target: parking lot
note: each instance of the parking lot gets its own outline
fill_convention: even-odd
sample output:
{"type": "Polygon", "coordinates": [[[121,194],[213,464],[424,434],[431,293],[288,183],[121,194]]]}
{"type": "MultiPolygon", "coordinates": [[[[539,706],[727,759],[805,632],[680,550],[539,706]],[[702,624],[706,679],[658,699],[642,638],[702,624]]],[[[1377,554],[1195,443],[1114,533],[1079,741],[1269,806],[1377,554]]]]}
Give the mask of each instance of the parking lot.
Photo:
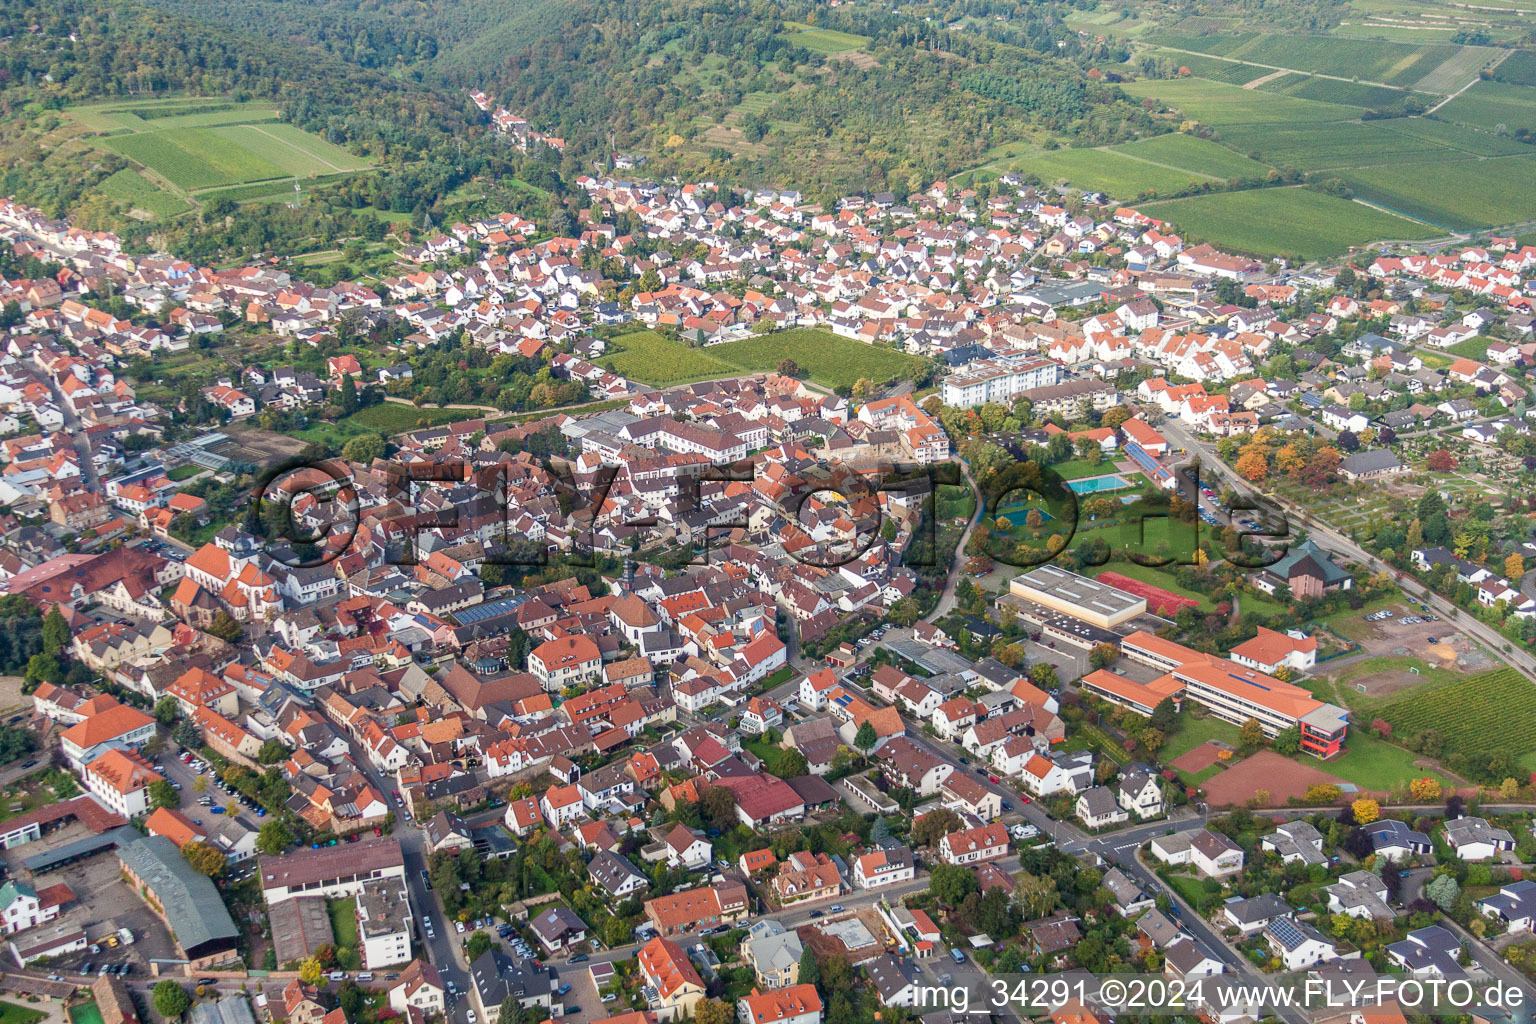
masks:
{"type": "MultiPolygon", "coordinates": [[[[90,962],[94,974],[105,964],[130,964],[132,975],[142,977],[147,974],[146,963],[153,959],[178,957],[177,951],[166,926],[121,877],[121,867],[114,851],[108,850],[38,876],[32,882],[37,889],[63,882],[77,895],[77,901],[66,906],[64,915],[58,920],[84,931],[89,939],[99,947],[96,951],[86,950],[60,959],[56,966],[81,971],[90,962]],[[119,928],[128,928],[135,939],[132,945],[108,946],[104,940],[119,928]]],[[[27,844],[14,851],[17,860],[38,851],[37,844],[27,844]]]]}

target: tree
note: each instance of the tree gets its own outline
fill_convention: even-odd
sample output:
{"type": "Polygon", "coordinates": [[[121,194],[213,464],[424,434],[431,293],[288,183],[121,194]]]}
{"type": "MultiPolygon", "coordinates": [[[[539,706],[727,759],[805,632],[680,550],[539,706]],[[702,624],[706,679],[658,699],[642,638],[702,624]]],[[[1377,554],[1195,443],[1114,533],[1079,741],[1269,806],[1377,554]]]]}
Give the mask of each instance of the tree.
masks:
{"type": "Polygon", "coordinates": [[[867,719],[859,726],[854,739],[854,745],[867,757],[870,751],[878,743],[878,735],[871,721],[867,719]]]}
{"type": "Polygon", "coordinates": [[[1318,783],[1309,787],[1303,799],[1307,805],[1321,805],[1332,804],[1339,799],[1341,791],[1338,785],[1330,783],[1318,783]]]}
{"type": "Polygon", "coordinates": [[[811,946],[805,946],[799,963],[797,983],[819,986],[821,975],[818,963],[811,946]]]}
{"type": "Polygon", "coordinates": [[[161,725],[169,727],[176,721],[180,712],[180,707],[175,697],[168,695],[157,701],[153,708],[153,716],[161,725]]]}
{"type": "Polygon", "coordinates": [[[477,930],[470,935],[466,944],[466,953],[468,960],[472,963],[492,948],[493,942],[489,934],[481,930],[477,930]]]}
{"type": "Polygon", "coordinates": [[[1517,586],[1525,571],[1524,557],[1519,553],[1514,551],[1505,559],[1504,570],[1505,577],[1517,586]]]}
{"type": "Polygon", "coordinates": [[[1102,643],[1095,646],[1090,653],[1090,663],[1094,669],[1103,669],[1114,662],[1119,654],[1119,649],[1112,643],[1102,643]]]}
{"type": "Polygon", "coordinates": [[[157,1012],[162,1016],[169,1019],[180,1019],[190,1008],[191,1000],[186,990],[180,983],[170,980],[165,980],[156,984],[152,991],[152,1001],[157,1012]]]}
{"type": "Polygon", "coordinates": [[[1499,789],[1499,798],[1505,800],[1511,800],[1518,796],[1520,785],[1519,780],[1513,777],[1506,777],[1501,781],[1499,789]]]}
{"type": "Polygon", "coordinates": [[[289,753],[288,749],[280,740],[272,739],[264,742],[258,753],[257,758],[258,763],[265,765],[277,764],[287,760],[289,753]]]}
{"type": "Polygon", "coordinates": [[[340,389],[340,397],[339,402],[344,414],[350,415],[358,410],[360,404],[355,379],[349,374],[343,376],[340,389]]]}
{"type": "Polygon", "coordinates": [[[281,854],[293,841],[293,837],[287,825],[282,820],[273,820],[262,825],[258,833],[257,848],[263,854],[274,856],[281,854]]]}
{"type": "Polygon", "coordinates": [[[1378,820],[1380,816],[1380,805],[1376,800],[1362,797],[1353,801],[1351,807],[1356,823],[1363,826],[1378,820]]]}
{"type": "Polygon", "coordinates": [[[1300,752],[1300,733],[1298,727],[1293,726],[1278,732],[1273,742],[1273,749],[1284,756],[1292,756],[1300,752]]]}
{"type": "Polygon", "coordinates": [[[1426,460],[1426,467],[1432,471],[1446,473],[1454,471],[1460,463],[1447,449],[1441,448],[1429,454],[1426,460]]]}
{"type": "Polygon", "coordinates": [[[71,639],[71,631],[57,604],[54,604],[43,620],[42,629],[43,650],[49,655],[58,656],[69,646],[71,639]]]}
{"type": "Polygon", "coordinates": [[[193,869],[210,878],[221,877],[227,868],[227,858],[221,851],[204,842],[193,840],[182,845],[181,853],[193,869]]]}
{"type": "Polygon", "coordinates": [[[784,779],[798,778],[810,774],[808,762],[802,752],[792,748],[786,748],[779,753],[775,761],[775,769],[772,774],[784,779]]]}
{"type": "Polygon", "coordinates": [[[1151,726],[1166,735],[1173,730],[1177,722],[1177,707],[1171,698],[1164,697],[1154,708],[1149,721],[1151,726]]]}
{"type": "Polygon", "coordinates": [[[1346,429],[1340,431],[1336,439],[1336,443],[1343,451],[1352,453],[1357,451],[1360,447],[1360,441],[1358,436],[1352,431],[1346,429]]]}
{"type": "Polygon", "coordinates": [[[1424,803],[1431,802],[1439,798],[1441,791],[1441,785],[1437,779],[1430,777],[1411,779],[1409,786],[1410,795],[1417,802],[1424,803]]]}
{"type": "Polygon", "coordinates": [[[1031,681],[1038,687],[1048,691],[1058,688],[1060,684],[1055,667],[1047,662],[1040,662],[1031,668],[1030,673],[1031,681]]]}
{"type": "Polygon", "coordinates": [[[923,815],[913,824],[911,835],[914,842],[921,846],[936,846],[945,835],[958,830],[961,826],[961,820],[955,812],[947,808],[940,808],[923,815]]]}
{"type": "Polygon", "coordinates": [[[161,779],[150,785],[148,793],[152,807],[174,809],[180,805],[180,794],[168,780],[161,779]]]}
{"type": "Polygon", "coordinates": [[[1235,466],[1238,473],[1246,480],[1253,482],[1261,482],[1267,477],[1268,469],[1267,459],[1263,452],[1247,448],[1239,457],[1235,466]]]}
{"type": "Polygon", "coordinates": [[[706,998],[700,1001],[695,1005],[693,1017],[695,1024],[734,1024],[735,1014],[731,1005],[720,1000],[706,998]]]}
{"type": "Polygon", "coordinates": [[[978,886],[976,875],[969,867],[941,863],[934,865],[931,871],[929,889],[941,904],[951,907],[958,907],[970,893],[977,890],[978,886]]]}
{"type": "Polygon", "coordinates": [[[1457,897],[1460,891],[1460,886],[1454,877],[1448,874],[1442,874],[1436,876],[1423,887],[1423,895],[1446,913],[1450,913],[1455,905],[1457,897]]]}
{"type": "Polygon", "coordinates": [[[1249,717],[1241,726],[1239,732],[1239,741],[1241,746],[1248,749],[1255,749],[1263,745],[1264,737],[1261,723],[1255,718],[1249,717]]]}
{"type": "Polygon", "coordinates": [[[377,435],[362,435],[347,441],[342,450],[342,457],[348,462],[366,465],[384,456],[386,449],[385,439],[377,435]]]}
{"type": "Polygon", "coordinates": [[[215,614],[206,631],[214,636],[232,643],[240,639],[243,634],[243,627],[226,610],[221,608],[215,614]]]}
{"type": "Polygon", "coordinates": [[[735,802],[730,790],[722,786],[714,786],[706,789],[700,799],[700,809],[704,822],[710,827],[723,832],[733,827],[737,823],[735,802]]]}
{"type": "Polygon", "coordinates": [[[792,359],[786,358],[781,360],[777,365],[777,371],[779,375],[787,377],[800,377],[801,370],[796,361],[792,359]]]}

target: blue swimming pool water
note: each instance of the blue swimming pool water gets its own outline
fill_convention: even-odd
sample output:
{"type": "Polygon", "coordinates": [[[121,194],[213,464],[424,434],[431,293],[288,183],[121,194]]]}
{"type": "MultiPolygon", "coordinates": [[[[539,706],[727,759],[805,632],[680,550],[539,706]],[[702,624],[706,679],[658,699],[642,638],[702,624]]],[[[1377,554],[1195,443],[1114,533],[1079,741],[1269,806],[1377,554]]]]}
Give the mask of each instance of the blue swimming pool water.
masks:
{"type": "Polygon", "coordinates": [[[1078,494],[1088,494],[1108,491],[1121,490],[1131,485],[1117,474],[1098,477],[1068,481],[1068,487],[1078,494]]]}

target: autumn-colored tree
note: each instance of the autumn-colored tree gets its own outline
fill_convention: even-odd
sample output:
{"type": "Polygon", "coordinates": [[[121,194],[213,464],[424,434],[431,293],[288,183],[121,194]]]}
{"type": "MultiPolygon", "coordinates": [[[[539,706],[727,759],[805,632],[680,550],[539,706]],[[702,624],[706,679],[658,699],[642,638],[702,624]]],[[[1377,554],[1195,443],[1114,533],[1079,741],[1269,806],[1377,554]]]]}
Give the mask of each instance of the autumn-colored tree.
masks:
{"type": "Polygon", "coordinates": [[[1101,425],[1107,428],[1114,429],[1119,427],[1130,418],[1130,411],[1124,407],[1117,406],[1104,412],[1101,419],[1101,425]]]}
{"type": "Polygon", "coordinates": [[[1504,565],[1504,575],[1511,581],[1518,583],[1525,571],[1524,557],[1519,553],[1514,551],[1506,559],[1504,565]]]}
{"type": "Polygon", "coordinates": [[[1285,473],[1295,475],[1306,465],[1307,456],[1295,442],[1283,446],[1276,451],[1275,456],[1276,467],[1285,473]]]}
{"type": "Polygon", "coordinates": [[[1262,482],[1268,475],[1268,462],[1262,452],[1251,450],[1243,451],[1236,463],[1236,470],[1245,479],[1251,482],[1262,482]]]}
{"type": "Polygon", "coordinates": [[[1354,800],[1351,805],[1353,815],[1357,824],[1362,825],[1370,824],[1380,818],[1380,804],[1374,799],[1362,797],[1354,800]]]}
{"type": "Polygon", "coordinates": [[[1040,510],[1036,509],[1030,509],[1026,515],[1026,525],[1033,530],[1037,530],[1041,528],[1044,521],[1040,510]]]}
{"type": "Polygon", "coordinates": [[[1329,446],[1320,449],[1309,458],[1301,476],[1303,481],[1312,486],[1322,486],[1334,482],[1343,457],[1341,452],[1336,448],[1329,446]]]}
{"type": "Polygon", "coordinates": [[[705,998],[694,1006],[693,1017],[695,1024],[732,1024],[736,1016],[731,1006],[719,1000],[705,998]]]}
{"type": "Polygon", "coordinates": [[[227,866],[227,857],[216,848],[204,842],[194,840],[184,843],[180,852],[193,869],[210,878],[217,878],[223,874],[227,866]]]}
{"type": "Polygon", "coordinates": [[[1309,787],[1304,797],[1304,802],[1310,805],[1319,805],[1332,804],[1339,799],[1341,791],[1338,785],[1331,783],[1318,783],[1309,787]]]}
{"type": "Polygon", "coordinates": [[[1417,802],[1425,803],[1437,800],[1441,792],[1441,785],[1437,779],[1430,777],[1411,779],[1409,786],[1410,795],[1417,802]]]}
{"type": "Polygon", "coordinates": [[[1520,785],[1518,780],[1512,777],[1507,777],[1501,782],[1499,790],[1499,797],[1504,800],[1512,800],[1518,795],[1520,785]]]}
{"type": "Polygon", "coordinates": [[[1257,748],[1263,744],[1264,736],[1261,723],[1256,718],[1249,718],[1241,726],[1239,732],[1239,741],[1241,746],[1249,748],[1257,748]]]}
{"type": "Polygon", "coordinates": [[[1430,454],[1426,460],[1426,467],[1432,471],[1445,473],[1454,471],[1460,463],[1453,454],[1444,448],[1440,448],[1430,454]]]}

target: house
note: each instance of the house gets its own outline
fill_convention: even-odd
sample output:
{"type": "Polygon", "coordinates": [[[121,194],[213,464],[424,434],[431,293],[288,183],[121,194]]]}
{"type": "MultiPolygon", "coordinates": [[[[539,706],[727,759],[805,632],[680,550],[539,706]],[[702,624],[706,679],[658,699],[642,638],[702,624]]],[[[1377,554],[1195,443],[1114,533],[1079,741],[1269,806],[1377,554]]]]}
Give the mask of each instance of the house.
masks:
{"type": "Polygon", "coordinates": [[[1486,819],[1470,816],[1447,821],[1444,826],[1445,838],[1462,861],[1479,861],[1493,859],[1501,852],[1513,850],[1516,844],[1514,837],[1505,829],[1493,827],[1486,819]]]}
{"type": "Polygon", "coordinates": [[[1114,788],[1115,795],[1120,807],[1137,815],[1139,819],[1146,820],[1160,816],[1165,812],[1164,796],[1158,777],[1150,771],[1134,771],[1123,774],[1117,781],[1114,788]]]}
{"type": "Polygon", "coordinates": [[[1327,906],[1330,913],[1347,915],[1353,917],[1381,921],[1390,921],[1396,916],[1387,901],[1388,888],[1381,878],[1369,871],[1357,870],[1342,875],[1337,882],[1324,887],[1324,891],[1328,896],[1327,906]]]}
{"type": "Polygon", "coordinates": [[[1283,899],[1272,893],[1264,893],[1251,898],[1233,897],[1224,903],[1219,915],[1220,923],[1236,928],[1245,936],[1250,936],[1264,929],[1275,919],[1294,915],[1294,910],[1283,899]]]}
{"type": "Polygon", "coordinates": [[[1103,874],[1102,885],[1113,895],[1115,911],[1123,917],[1131,917],[1154,906],[1155,902],[1153,896],[1117,867],[1111,867],[1103,874]]]}
{"type": "Polygon", "coordinates": [[[657,993],[651,1005],[659,1020],[664,1022],[692,1016],[694,1008],[705,997],[705,986],[697,971],[680,946],[658,935],[645,944],[637,954],[637,963],[648,987],[657,993]]]}
{"type": "Polygon", "coordinates": [[[606,849],[597,851],[587,865],[588,872],[595,883],[599,886],[613,899],[623,899],[643,890],[649,885],[648,879],[626,857],[606,849]]]}
{"type": "Polygon", "coordinates": [[[408,1008],[414,1007],[424,1014],[441,1014],[445,1007],[445,989],[437,968],[423,959],[414,961],[399,973],[399,977],[388,989],[389,1006],[402,1015],[409,1013],[408,1008]]]}
{"type": "Polygon", "coordinates": [[[1432,925],[1409,933],[1403,941],[1386,945],[1386,952],[1390,962],[1416,976],[1454,977],[1466,973],[1461,964],[1464,951],[1461,939],[1441,925],[1432,925]]]}
{"type": "Polygon", "coordinates": [[[852,873],[853,884],[861,889],[874,889],[915,879],[915,862],[912,852],[908,847],[893,842],[889,842],[874,850],[855,858],[852,873]]]}
{"type": "Polygon", "coordinates": [[[1536,881],[1522,880],[1505,884],[1498,892],[1480,899],[1477,904],[1480,912],[1497,917],[1504,922],[1510,933],[1536,930],[1536,881]]]}
{"type": "Polygon", "coordinates": [[[1328,863],[1328,858],[1322,853],[1324,840],[1320,832],[1307,821],[1297,820],[1277,826],[1276,831],[1261,838],[1261,850],[1276,853],[1284,864],[1299,863],[1308,865],[1328,863]]]}
{"type": "Polygon", "coordinates": [[[739,1024],[820,1024],[822,1017],[822,1002],[815,986],[811,984],[797,984],[786,988],[761,991],[754,987],[750,994],[738,1000],[737,1011],[739,1024]]]}
{"type": "Polygon", "coordinates": [[[944,835],[939,844],[939,858],[949,864],[975,864],[997,859],[1007,855],[1009,843],[1007,830],[1000,822],[974,828],[961,830],[944,835]]]}
{"type": "Polygon", "coordinates": [[[531,1009],[540,1019],[563,1015],[563,1001],[555,992],[555,983],[547,970],[534,968],[531,961],[516,961],[499,948],[491,948],[470,964],[470,998],[473,1007],[488,1024],[498,1024],[501,1008],[509,999],[526,1009],[531,1009]]]}
{"type": "Polygon", "coordinates": [[[664,855],[669,867],[689,871],[698,870],[708,865],[712,857],[712,843],[702,835],[678,823],[668,831],[663,841],[665,848],[664,855]]]}
{"type": "Polygon", "coordinates": [[[923,982],[923,977],[917,964],[910,960],[899,960],[888,954],[881,954],[861,965],[868,979],[875,989],[883,1005],[910,1007],[916,1005],[919,998],[919,989],[923,982]]]}
{"type": "Polygon", "coordinates": [[[1427,836],[1414,830],[1397,819],[1385,818],[1364,826],[1364,830],[1371,840],[1373,851],[1380,858],[1403,862],[1431,853],[1434,846],[1427,836]]]}
{"type": "Polygon", "coordinates": [[[1271,595],[1281,586],[1287,586],[1294,597],[1317,597],[1336,590],[1353,588],[1353,577],[1333,561],[1331,556],[1309,539],[1289,548],[1286,555],[1270,565],[1258,571],[1251,579],[1255,586],[1271,595]]]}
{"type": "Polygon", "coordinates": [[[128,705],[116,704],[96,713],[60,733],[60,747],[65,756],[78,771],[110,749],[127,750],[139,750],[155,736],[156,723],[152,717],[128,705]]]}
{"type": "Polygon", "coordinates": [[[1230,653],[1231,660],[1269,675],[1283,667],[1295,672],[1305,672],[1315,667],[1318,644],[1315,638],[1296,631],[1283,633],[1260,626],[1255,637],[1233,648],[1230,653]]]}
{"type": "Polygon", "coordinates": [[[1205,945],[1188,936],[1183,935],[1163,949],[1165,970],[1170,976],[1185,979],[1215,976],[1224,973],[1224,965],[1208,949],[1205,945]]]}
{"type": "Polygon", "coordinates": [[[1287,971],[1294,971],[1339,958],[1340,953],[1336,946],[1311,925],[1288,917],[1280,917],[1271,921],[1264,930],[1265,940],[1272,952],[1279,957],[1287,971]]]}
{"type": "Polygon", "coordinates": [[[54,919],[58,917],[66,903],[74,899],[74,894],[63,882],[40,890],[34,890],[27,882],[12,878],[0,887],[0,920],[3,924],[5,934],[11,935],[54,919]]]}
{"type": "Polygon", "coordinates": [[[165,779],[138,752],[109,749],[86,767],[84,774],[85,787],[106,807],[130,819],[149,812],[149,787],[165,779]]]}
{"type": "Polygon", "coordinates": [[[546,952],[553,954],[586,941],[586,925],[573,911],[562,905],[555,905],[543,910],[529,920],[528,926],[546,952]]]}
{"type": "Polygon", "coordinates": [[[1117,801],[1116,794],[1107,787],[1095,786],[1081,792],[1075,805],[1075,813],[1087,828],[1093,829],[1102,828],[1129,820],[1129,813],[1117,801]]]}
{"type": "Polygon", "coordinates": [[[653,898],[644,904],[646,916],[661,935],[667,935],[725,924],[733,924],[747,915],[750,904],[745,886],[738,883],[724,883],[709,887],[700,887],[665,896],[653,898]]]}
{"type": "Polygon", "coordinates": [[[1026,925],[1029,936],[1030,949],[1037,955],[1049,955],[1063,952],[1071,948],[1083,939],[1076,918],[1069,916],[1064,912],[1059,912],[1049,918],[1026,925]]]}
{"type": "Polygon", "coordinates": [[[769,988],[781,988],[796,984],[799,978],[799,967],[804,951],[804,946],[797,934],[775,919],[764,919],[754,923],[742,943],[741,950],[743,959],[753,968],[756,981],[761,986],[769,988]]]}
{"type": "Polygon", "coordinates": [[[1241,871],[1244,859],[1242,849],[1225,836],[1202,829],[1196,832],[1183,832],[1153,837],[1150,846],[1153,856],[1164,863],[1175,865],[1191,864],[1208,877],[1220,877],[1241,871]]]}
{"type": "Polygon", "coordinates": [[[781,863],[780,870],[771,881],[770,887],[776,902],[783,906],[795,903],[835,898],[841,891],[842,880],[837,867],[825,853],[812,853],[801,851],[787,855],[781,863]]]}

